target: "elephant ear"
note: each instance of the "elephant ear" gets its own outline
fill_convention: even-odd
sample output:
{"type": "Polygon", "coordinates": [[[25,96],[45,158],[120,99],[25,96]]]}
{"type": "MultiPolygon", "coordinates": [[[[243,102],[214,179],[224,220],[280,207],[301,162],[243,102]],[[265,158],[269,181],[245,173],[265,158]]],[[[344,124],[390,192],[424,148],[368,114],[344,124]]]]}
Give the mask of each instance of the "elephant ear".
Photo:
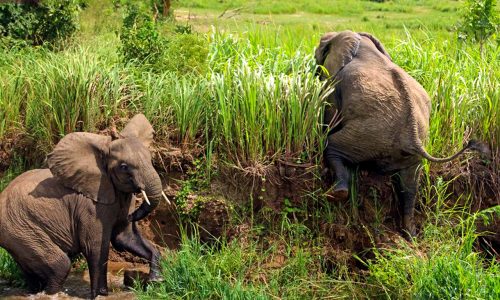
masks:
{"type": "Polygon", "coordinates": [[[316,63],[319,65],[323,65],[327,54],[330,48],[330,43],[332,40],[337,34],[336,32],[328,32],[323,35],[320,39],[320,43],[318,47],[317,47],[315,51],[315,55],[316,63]]]}
{"type": "Polygon", "coordinates": [[[97,202],[105,204],[111,204],[115,202],[114,187],[106,171],[106,158],[109,152],[109,145],[111,141],[111,137],[97,135],[97,134],[79,132],[77,133],[71,133],[65,136],[48,156],[48,165],[53,175],[66,187],[74,190],[97,202]]]}
{"type": "Polygon", "coordinates": [[[339,33],[327,33],[321,38],[320,45],[315,53],[317,63],[324,65],[326,69],[330,72],[330,76],[334,76],[355,57],[359,48],[359,44],[361,39],[360,35],[351,31],[344,31],[339,33]]]}
{"type": "Polygon", "coordinates": [[[138,138],[142,142],[145,147],[149,147],[153,140],[154,130],[153,128],[147,119],[143,114],[137,114],[132,118],[121,132],[120,135],[124,138],[138,138]]]}
{"type": "Polygon", "coordinates": [[[369,33],[361,32],[358,34],[360,35],[369,39],[370,39],[378,50],[392,61],[391,57],[390,56],[383,46],[379,40],[370,34],[369,33]]]}

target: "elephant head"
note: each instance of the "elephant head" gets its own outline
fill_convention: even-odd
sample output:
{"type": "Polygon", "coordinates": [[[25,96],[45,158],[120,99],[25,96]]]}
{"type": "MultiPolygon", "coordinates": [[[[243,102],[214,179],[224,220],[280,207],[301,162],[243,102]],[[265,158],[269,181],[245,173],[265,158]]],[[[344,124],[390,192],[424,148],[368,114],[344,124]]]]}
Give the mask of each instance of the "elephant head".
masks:
{"type": "Polygon", "coordinates": [[[315,57],[317,65],[323,65],[331,73],[327,74],[320,72],[322,79],[336,76],[339,71],[350,62],[357,55],[360,45],[361,39],[365,38],[371,41],[379,51],[391,60],[392,59],[378,39],[367,33],[357,33],[350,31],[344,31],[340,32],[330,32],[326,33],[321,37],[319,46],[315,49],[315,57]]]}
{"type": "Polygon", "coordinates": [[[151,155],[148,149],[153,139],[154,130],[144,115],[138,114],[132,118],[116,139],[106,136],[81,132],[68,134],[59,142],[53,151],[48,157],[48,164],[52,173],[65,187],[75,190],[96,202],[105,205],[109,205],[119,201],[119,193],[143,193],[144,200],[140,207],[128,217],[129,221],[137,221],[147,216],[151,211],[157,207],[162,196],[166,198],[163,193],[160,179],[151,162],[151,155]]]}

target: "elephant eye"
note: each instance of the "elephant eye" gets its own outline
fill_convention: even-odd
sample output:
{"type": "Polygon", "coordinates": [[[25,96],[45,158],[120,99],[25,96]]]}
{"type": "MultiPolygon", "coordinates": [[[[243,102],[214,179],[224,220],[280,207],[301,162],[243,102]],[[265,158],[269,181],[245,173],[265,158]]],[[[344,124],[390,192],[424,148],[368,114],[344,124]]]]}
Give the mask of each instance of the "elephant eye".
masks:
{"type": "Polygon", "coordinates": [[[120,169],[120,170],[124,171],[128,171],[129,169],[128,165],[125,163],[121,163],[119,167],[120,169]]]}

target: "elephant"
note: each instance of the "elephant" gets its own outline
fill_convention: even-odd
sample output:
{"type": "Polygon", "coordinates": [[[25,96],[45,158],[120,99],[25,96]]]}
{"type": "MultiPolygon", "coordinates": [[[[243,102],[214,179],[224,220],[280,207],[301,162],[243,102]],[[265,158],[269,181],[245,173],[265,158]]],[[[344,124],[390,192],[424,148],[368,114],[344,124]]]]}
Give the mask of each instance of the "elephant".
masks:
{"type": "Polygon", "coordinates": [[[62,138],[47,158],[48,169],[37,169],[25,172],[13,180],[0,195],[0,246],[7,250],[20,267],[29,289],[33,292],[44,290],[49,294],[59,293],[71,267],[71,258],[80,253],[85,257],[89,269],[92,298],[107,294],[107,265],[110,242],[117,251],[126,251],[146,259],[150,263],[149,281],[162,281],[159,262],[160,253],[149,241],[142,237],[135,223],[144,218],[157,207],[162,198],[169,201],[163,191],[160,177],[153,167],[148,147],[152,143],[154,130],[144,115],[138,114],[133,117],[121,132],[114,137],[82,132],[71,133],[62,138]],[[142,193],[144,199],[140,206],[135,210],[135,193],[142,193]]]}
{"type": "Polygon", "coordinates": [[[418,188],[419,166],[423,157],[433,162],[446,162],[454,159],[468,149],[482,151],[482,143],[472,140],[461,150],[448,158],[436,158],[427,153],[423,145],[428,137],[431,104],[429,96],[421,85],[394,62],[379,40],[367,33],[358,33],[346,30],[341,32],[328,32],[321,37],[319,45],[314,51],[320,79],[334,85],[334,90],[328,97],[328,105],[323,116],[323,124],[337,124],[333,126],[327,126],[327,143],[323,157],[327,167],[335,173],[332,197],[338,199],[348,199],[350,172],[348,166],[367,166],[380,172],[392,174],[393,182],[403,209],[403,229],[410,236],[415,236],[414,211],[416,193],[418,188]]]}

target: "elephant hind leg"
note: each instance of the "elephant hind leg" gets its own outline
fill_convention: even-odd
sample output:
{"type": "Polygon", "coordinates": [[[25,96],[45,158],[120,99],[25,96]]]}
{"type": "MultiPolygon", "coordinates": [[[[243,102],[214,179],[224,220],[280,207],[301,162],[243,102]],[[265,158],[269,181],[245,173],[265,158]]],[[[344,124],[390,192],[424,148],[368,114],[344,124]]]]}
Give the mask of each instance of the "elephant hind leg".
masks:
{"type": "Polygon", "coordinates": [[[403,229],[408,237],[414,237],[416,234],[416,229],[414,221],[415,200],[418,186],[419,168],[419,163],[412,166],[401,170],[400,170],[393,181],[400,202],[401,202],[403,214],[403,229]]]}
{"type": "Polygon", "coordinates": [[[35,274],[31,272],[24,270],[22,266],[20,267],[24,276],[25,282],[29,292],[35,294],[42,291],[45,285],[39,277],[35,274]]]}
{"type": "Polygon", "coordinates": [[[68,256],[56,246],[51,247],[45,247],[42,249],[26,249],[19,261],[19,264],[25,276],[29,288],[31,292],[38,292],[42,290],[45,290],[47,294],[55,294],[61,290],[64,282],[68,275],[71,267],[71,262],[68,256]]]}
{"type": "Polygon", "coordinates": [[[344,160],[342,156],[338,151],[334,144],[329,142],[327,146],[324,154],[324,158],[329,168],[334,171],[336,177],[333,195],[334,198],[340,200],[344,200],[348,198],[349,184],[350,174],[349,170],[345,164],[344,160]]]}
{"type": "Polygon", "coordinates": [[[149,241],[142,237],[138,230],[135,221],[122,227],[118,227],[114,229],[111,241],[114,248],[119,252],[126,251],[149,261],[150,265],[149,281],[161,281],[162,279],[159,262],[160,256],[159,252],[149,241]]]}
{"type": "Polygon", "coordinates": [[[70,271],[71,267],[71,262],[69,258],[66,254],[61,251],[57,256],[57,257],[50,266],[47,266],[49,275],[48,274],[46,282],[45,291],[49,294],[54,294],[62,290],[63,285],[70,271]]]}

